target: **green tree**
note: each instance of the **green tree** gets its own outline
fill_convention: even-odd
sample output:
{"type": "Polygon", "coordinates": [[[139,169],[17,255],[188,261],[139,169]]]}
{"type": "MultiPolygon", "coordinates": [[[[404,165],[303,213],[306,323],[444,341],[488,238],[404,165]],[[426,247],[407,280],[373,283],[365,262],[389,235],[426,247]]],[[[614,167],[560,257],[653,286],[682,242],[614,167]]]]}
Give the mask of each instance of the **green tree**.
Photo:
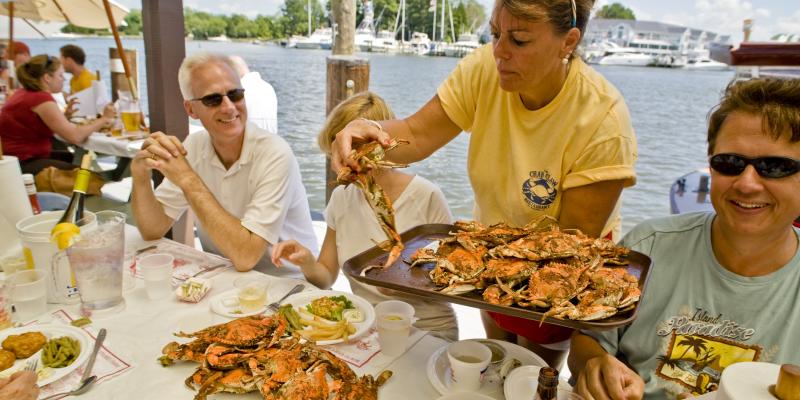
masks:
{"type": "Polygon", "coordinates": [[[616,2],[610,5],[605,5],[595,14],[596,18],[607,19],[620,19],[635,20],[636,18],[634,12],[630,9],[619,3],[616,2]]]}
{"type": "Polygon", "coordinates": [[[127,35],[140,35],[142,28],[142,17],[141,10],[137,9],[131,9],[127,16],[124,19],[126,26],[121,26],[119,30],[123,33],[127,35]]]}
{"type": "Polygon", "coordinates": [[[697,359],[700,355],[700,351],[707,351],[706,341],[701,338],[693,336],[687,336],[678,343],[677,346],[687,348],[681,355],[678,359],[682,359],[690,349],[695,353],[697,359]]]}
{"type": "MultiPolygon", "coordinates": [[[[281,15],[279,18],[282,28],[281,32],[284,38],[293,35],[305,35],[309,32],[308,21],[308,0],[285,0],[284,4],[281,8],[281,15]]],[[[317,0],[311,0],[311,22],[312,24],[311,31],[320,26],[327,26],[327,16],[324,9],[317,0]]]]}

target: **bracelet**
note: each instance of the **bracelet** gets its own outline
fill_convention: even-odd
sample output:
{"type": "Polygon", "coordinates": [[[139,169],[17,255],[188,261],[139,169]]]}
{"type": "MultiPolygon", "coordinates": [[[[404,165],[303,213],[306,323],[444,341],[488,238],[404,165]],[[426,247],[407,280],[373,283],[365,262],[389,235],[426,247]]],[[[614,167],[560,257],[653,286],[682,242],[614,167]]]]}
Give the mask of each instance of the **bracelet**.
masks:
{"type": "Polygon", "coordinates": [[[382,126],[377,122],[373,120],[361,117],[359,117],[358,120],[364,121],[370,123],[375,126],[378,130],[383,132],[384,130],[382,126]]]}

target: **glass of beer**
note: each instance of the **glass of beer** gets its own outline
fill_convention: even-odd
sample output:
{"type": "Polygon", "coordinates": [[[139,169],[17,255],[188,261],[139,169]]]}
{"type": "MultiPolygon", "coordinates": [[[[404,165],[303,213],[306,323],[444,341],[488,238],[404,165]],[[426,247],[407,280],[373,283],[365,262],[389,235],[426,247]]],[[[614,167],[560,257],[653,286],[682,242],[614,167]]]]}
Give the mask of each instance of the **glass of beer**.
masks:
{"type": "Polygon", "coordinates": [[[133,111],[121,111],[121,118],[123,122],[124,128],[126,132],[135,132],[139,131],[142,123],[141,112],[137,110],[133,111]]]}

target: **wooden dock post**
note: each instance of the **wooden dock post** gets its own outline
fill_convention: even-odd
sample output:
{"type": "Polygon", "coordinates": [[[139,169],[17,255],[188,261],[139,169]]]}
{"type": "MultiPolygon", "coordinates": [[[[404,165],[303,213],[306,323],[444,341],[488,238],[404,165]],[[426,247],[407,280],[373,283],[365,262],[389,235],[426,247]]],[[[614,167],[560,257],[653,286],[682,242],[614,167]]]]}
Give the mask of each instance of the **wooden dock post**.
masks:
{"type": "MultiPolygon", "coordinates": [[[[130,86],[126,77],[121,58],[119,56],[118,49],[114,47],[109,48],[109,63],[111,86],[112,101],[118,100],[118,90],[130,91],[130,86]]],[[[131,78],[134,83],[137,93],[139,93],[137,53],[136,50],[125,49],[126,56],[131,72],[131,78]]]]}
{"type": "MultiPolygon", "coordinates": [[[[355,1],[351,0],[331,1],[334,20],[338,27],[338,35],[334,37],[333,54],[327,58],[326,115],[341,102],[353,94],[368,90],[369,86],[369,76],[370,68],[368,59],[354,56],[355,20],[355,1]]],[[[330,159],[326,157],[326,205],[330,197],[331,193],[336,184],[336,174],[331,170],[330,159]]]]}

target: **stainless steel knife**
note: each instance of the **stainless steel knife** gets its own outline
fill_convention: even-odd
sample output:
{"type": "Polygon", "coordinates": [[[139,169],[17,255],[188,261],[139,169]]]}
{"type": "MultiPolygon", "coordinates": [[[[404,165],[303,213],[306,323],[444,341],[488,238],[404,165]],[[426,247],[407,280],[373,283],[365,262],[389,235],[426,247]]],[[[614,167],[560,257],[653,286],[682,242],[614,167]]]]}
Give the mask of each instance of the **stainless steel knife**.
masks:
{"type": "Polygon", "coordinates": [[[101,328],[96,338],[92,352],[90,356],[84,369],[83,375],[81,377],[80,382],[83,383],[87,378],[91,376],[91,372],[96,359],[98,353],[106,336],[106,328],[101,328]]]}

